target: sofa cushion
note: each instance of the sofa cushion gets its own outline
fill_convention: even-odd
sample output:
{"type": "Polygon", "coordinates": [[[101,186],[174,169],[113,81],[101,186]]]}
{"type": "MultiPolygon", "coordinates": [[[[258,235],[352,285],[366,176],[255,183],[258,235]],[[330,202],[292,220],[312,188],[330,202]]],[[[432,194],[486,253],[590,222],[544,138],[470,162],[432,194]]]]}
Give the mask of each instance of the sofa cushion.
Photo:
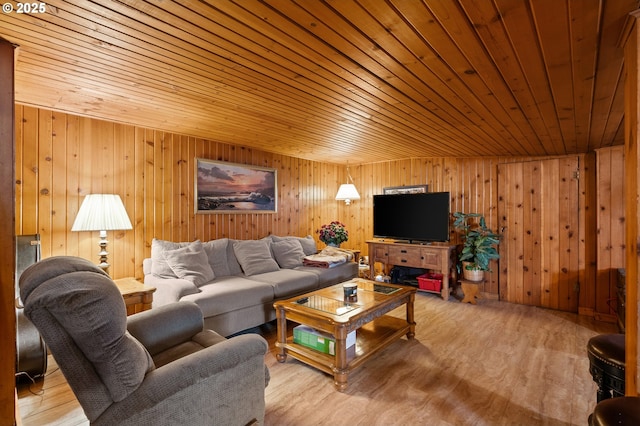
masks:
{"type": "Polygon", "coordinates": [[[234,243],[239,240],[228,239],[227,248],[227,261],[229,269],[229,275],[235,276],[236,275],[242,275],[243,271],[236,257],[234,249],[234,243]]]}
{"type": "Polygon", "coordinates": [[[261,305],[273,301],[274,297],[274,291],[271,285],[251,279],[237,276],[229,276],[216,279],[212,282],[200,287],[201,292],[197,294],[186,296],[181,299],[194,302],[199,306],[205,318],[252,306],[261,305]]]}
{"type": "Polygon", "coordinates": [[[324,268],[308,266],[300,266],[295,268],[295,270],[307,273],[311,273],[317,276],[319,280],[319,287],[324,287],[349,280],[357,276],[358,272],[358,265],[354,262],[347,262],[331,268],[324,268]]]}
{"type": "Polygon", "coordinates": [[[168,301],[174,302],[179,301],[181,297],[200,292],[199,288],[191,281],[185,279],[175,278],[160,278],[150,275],[151,278],[145,277],[145,284],[156,287],[156,291],[153,302],[153,306],[157,306],[168,301]]]}
{"type": "Polygon", "coordinates": [[[174,250],[188,245],[188,242],[178,243],[153,238],[151,249],[151,260],[152,258],[151,271],[152,274],[161,278],[177,278],[177,277],[171,268],[167,263],[164,254],[164,250],[174,250]]]}
{"type": "Polygon", "coordinates": [[[273,291],[276,298],[280,298],[292,296],[317,289],[319,281],[318,276],[312,273],[291,269],[280,269],[279,271],[263,273],[252,276],[251,278],[263,282],[268,283],[273,287],[273,291]]]}
{"type": "Polygon", "coordinates": [[[221,239],[213,240],[203,243],[203,247],[208,257],[210,265],[216,277],[222,277],[231,275],[227,253],[227,248],[229,240],[226,237],[221,239]]]}
{"type": "Polygon", "coordinates": [[[188,245],[177,249],[164,251],[164,256],[167,263],[178,277],[186,280],[192,282],[195,286],[199,286],[211,281],[215,278],[214,273],[210,266],[208,257],[204,250],[201,242],[197,240],[188,245]]]}
{"type": "Polygon", "coordinates": [[[244,241],[235,241],[233,245],[236,257],[245,274],[249,276],[279,270],[278,264],[271,256],[270,248],[267,242],[263,240],[248,240],[244,241]]]}
{"type": "Polygon", "coordinates": [[[271,250],[278,264],[282,268],[291,269],[302,265],[305,254],[301,245],[298,240],[290,239],[288,240],[284,240],[271,243],[271,250]]]}
{"type": "Polygon", "coordinates": [[[272,236],[272,240],[275,242],[286,240],[295,240],[299,242],[303,249],[304,255],[310,255],[318,253],[316,242],[310,235],[306,237],[285,236],[285,237],[276,236],[272,236]]]}

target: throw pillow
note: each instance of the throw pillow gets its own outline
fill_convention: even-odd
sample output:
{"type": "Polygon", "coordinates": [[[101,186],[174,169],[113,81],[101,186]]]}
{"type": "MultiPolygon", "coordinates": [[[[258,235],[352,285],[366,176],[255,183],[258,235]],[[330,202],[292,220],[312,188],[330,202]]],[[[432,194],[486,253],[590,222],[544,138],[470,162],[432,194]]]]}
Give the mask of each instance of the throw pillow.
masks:
{"type": "Polygon", "coordinates": [[[205,284],[213,280],[215,277],[214,273],[209,264],[208,257],[204,250],[201,241],[197,240],[187,246],[173,250],[165,250],[164,254],[167,262],[177,277],[190,281],[197,286],[205,284]]]}
{"type": "Polygon", "coordinates": [[[287,237],[272,236],[273,241],[277,242],[285,240],[291,240],[293,239],[298,241],[301,245],[303,249],[305,255],[310,255],[318,253],[316,241],[310,235],[306,237],[285,236],[287,237]]]}
{"type": "Polygon", "coordinates": [[[275,271],[280,269],[275,260],[271,256],[270,246],[263,240],[247,240],[243,241],[235,241],[233,245],[235,255],[246,276],[275,271]]]}
{"type": "Polygon", "coordinates": [[[216,277],[222,277],[231,275],[227,254],[228,238],[221,238],[223,239],[212,240],[202,244],[205,252],[207,253],[209,263],[216,277]]]}
{"type": "Polygon", "coordinates": [[[177,243],[153,238],[151,249],[151,257],[152,261],[151,266],[151,273],[156,276],[162,278],[177,278],[177,277],[171,268],[167,263],[164,254],[165,250],[174,250],[188,245],[190,243],[177,243]]]}
{"type": "Polygon", "coordinates": [[[300,237],[296,237],[300,243],[303,249],[305,255],[310,255],[318,253],[316,241],[310,236],[308,236],[304,238],[300,237]]]}
{"type": "Polygon", "coordinates": [[[271,247],[272,251],[277,262],[281,268],[291,269],[302,265],[305,254],[299,241],[295,239],[289,239],[271,243],[271,247]]]}

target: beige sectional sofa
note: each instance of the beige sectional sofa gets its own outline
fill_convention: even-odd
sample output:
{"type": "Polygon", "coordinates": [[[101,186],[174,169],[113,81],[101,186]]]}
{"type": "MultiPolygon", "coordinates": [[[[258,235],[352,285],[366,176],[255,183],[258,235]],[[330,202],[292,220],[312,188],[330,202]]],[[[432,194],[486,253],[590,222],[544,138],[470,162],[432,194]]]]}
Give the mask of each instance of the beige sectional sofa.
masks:
{"type": "Polygon", "coordinates": [[[303,257],[317,253],[316,242],[310,237],[270,236],[259,240],[236,240],[224,238],[203,243],[199,241],[178,243],[154,239],[152,245],[151,258],[144,260],[145,284],[155,286],[153,308],[177,301],[191,301],[196,303],[203,311],[205,327],[225,336],[275,320],[274,301],[291,297],[348,280],[357,276],[358,268],[356,262],[350,261],[327,268],[303,266],[303,257]]]}

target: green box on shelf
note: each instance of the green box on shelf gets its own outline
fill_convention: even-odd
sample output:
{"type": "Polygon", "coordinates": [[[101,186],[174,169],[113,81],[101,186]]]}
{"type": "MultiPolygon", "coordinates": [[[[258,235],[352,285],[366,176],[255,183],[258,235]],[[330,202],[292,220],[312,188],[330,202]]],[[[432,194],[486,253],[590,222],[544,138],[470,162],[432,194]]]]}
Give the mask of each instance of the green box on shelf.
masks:
{"type": "MultiPolygon", "coordinates": [[[[314,329],[304,325],[298,325],[293,330],[293,342],[305,346],[326,354],[335,355],[335,339],[332,335],[314,329]]],[[[356,333],[354,330],[348,334],[346,342],[348,356],[350,352],[355,353],[356,333]]]]}

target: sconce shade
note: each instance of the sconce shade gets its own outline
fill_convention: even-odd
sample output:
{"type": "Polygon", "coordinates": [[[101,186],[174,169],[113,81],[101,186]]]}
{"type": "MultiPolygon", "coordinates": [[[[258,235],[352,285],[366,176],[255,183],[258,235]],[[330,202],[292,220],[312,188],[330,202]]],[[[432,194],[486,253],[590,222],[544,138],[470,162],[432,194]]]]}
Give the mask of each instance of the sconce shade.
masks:
{"type": "Polygon", "coordinates": [[[359,200],[360,196],[354,184],[342,184],[339,188],[338,192],[335,199],[338,200],[344,200],[346,205],[350,204],[351,200],[359,200]]]}
{"type": "Polygon", "coordinates": [[[119,195],[113,194],[90,194],[85,197],[72,227],[71,231],[96,231],[119,230],[128,230],[132,229],[132,225],[119,195]]]}

